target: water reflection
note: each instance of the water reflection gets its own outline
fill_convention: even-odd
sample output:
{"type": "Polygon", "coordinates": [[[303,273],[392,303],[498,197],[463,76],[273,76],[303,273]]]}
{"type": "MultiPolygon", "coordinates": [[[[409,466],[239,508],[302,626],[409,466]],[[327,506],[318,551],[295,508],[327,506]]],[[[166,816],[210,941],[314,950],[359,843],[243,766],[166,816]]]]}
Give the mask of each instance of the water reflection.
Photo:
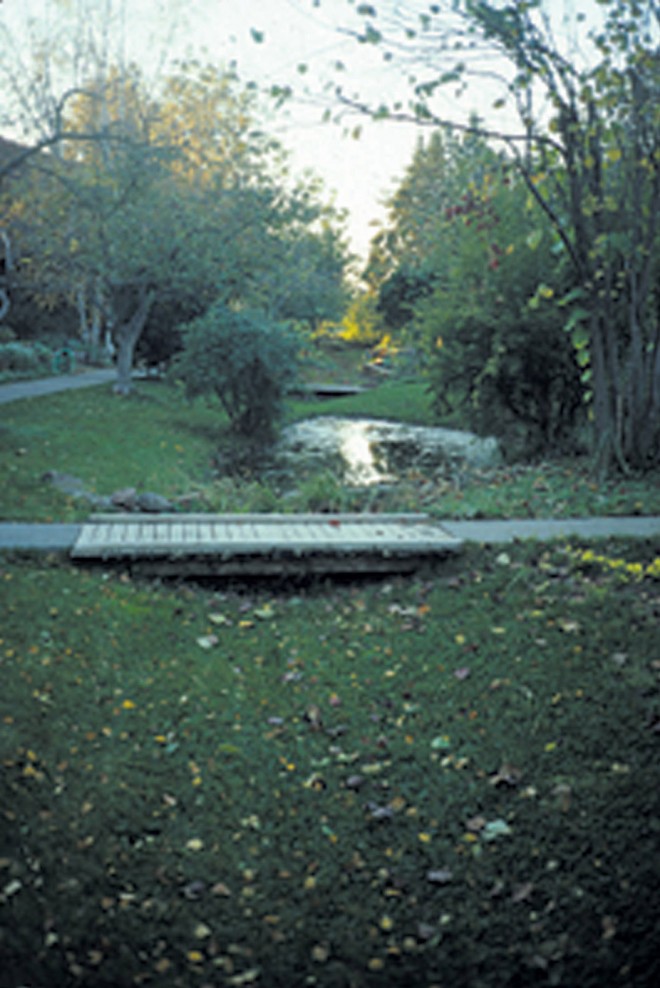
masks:
{"type": "Polygon", "coordinates": [[[350,485],[359,486],[368,486],[390,480],[396,480],[395,476],[383,469],[383,455],[377,456],[377,447],[364,423],[346,420],[336,423],[336,439],[339,453],[344,463],[344,481],[350,485]]]}
{"type": "Polygon", "coordinates": [[[496,439],[478,437],[469,432],[411,425],[389,421],[324,417],[298,422],[285,430],[277,452],[277,457],[285,468],[297,470],[313,467],[331,469],[337,472],[346,485],[363,487],[394,482],[412,471],[422,471],[427,474],[459,462],[481,467],[494,465],[501,459],[496,439]]]}

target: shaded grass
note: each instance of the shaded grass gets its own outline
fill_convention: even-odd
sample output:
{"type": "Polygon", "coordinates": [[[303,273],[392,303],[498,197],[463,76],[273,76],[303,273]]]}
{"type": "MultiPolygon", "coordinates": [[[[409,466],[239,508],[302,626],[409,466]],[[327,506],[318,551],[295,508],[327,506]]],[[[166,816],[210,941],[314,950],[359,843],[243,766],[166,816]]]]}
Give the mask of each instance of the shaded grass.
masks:
{"type": "Polygon", "coordinates": [[[175,389],[156,382],[139,382],[134,396],[119,400],[108,387],[92,388],[12,403],[4,407],[0,435],[0,464],[7,481],[3,488],[0,509],[3,518],[35,520],[68,520],[88,515],[89,507],[64,498],[53,491],[41,480],[45,472],[54,470],[79,476],[91,492],[105,496],[122,487],[152,490],[167,496],[185,493],[191,484],[210,481],[212,454],[226,426],[226,420],[219,407],[210,402],[187,403],[175,389]]]}
{"type": "Polygon", "coordinates": [[[0,756],[3,768],[0,867],[0,955],[5,985],[109,986],[158,985],[370,986],[657,985],[657,936],[660,912],[656,863],[660,782],[657,751],[660,710],[657,651],[658,582],[639,578],[654,556],[645,543],[599,545],[599,558],[568,553],[567,547],[514,547],[505,554],[471,551],[414,579],[272,588],[136,584],[126,575],[4,559],[1,572],[5,614],[1,635],[0,756]]]}

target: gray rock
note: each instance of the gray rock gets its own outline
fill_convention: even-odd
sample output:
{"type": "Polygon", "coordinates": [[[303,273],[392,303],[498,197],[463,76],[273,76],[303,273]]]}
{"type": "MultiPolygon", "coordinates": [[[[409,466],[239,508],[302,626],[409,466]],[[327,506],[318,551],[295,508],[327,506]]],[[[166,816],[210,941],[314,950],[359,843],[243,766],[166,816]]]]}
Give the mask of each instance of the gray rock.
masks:
{"type": "Polygon", "coordinates": [[[137,510],[149,513],[161,513],[173,511],[174,505],[166,498],[156,493],[150,492],[143,492],[138,495],[136,499],[135,504],[137,510]]]}
{"type": "Polygon", "coordinates": [[[53,470],[46,472],[42,477],[43,481],[49,483],[62,493],[74,497],[82,497],[86,496],[85,484],[81,479],[69,474],[53,470]]]}
{"type": "Polygon", "coordinates": [[[125,488],[113,492],[110,498],[111,502],[114,507],[130,511],[136,510],[137,496],[137,492],[135,488],[125,488]]]}

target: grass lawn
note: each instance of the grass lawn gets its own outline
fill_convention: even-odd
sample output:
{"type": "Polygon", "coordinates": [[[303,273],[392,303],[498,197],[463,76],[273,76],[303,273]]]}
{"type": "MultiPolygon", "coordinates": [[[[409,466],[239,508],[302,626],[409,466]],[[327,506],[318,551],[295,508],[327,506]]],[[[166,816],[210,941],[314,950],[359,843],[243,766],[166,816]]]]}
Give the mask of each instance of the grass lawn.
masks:
{"type": "Polygon", "coordinates": [[[469,551],[413,578],[281,587],[135,583],[125,574],[8,557],[0,560],[4,616],[0,636],[3,690],[0,702],[0,965],[3,988],[26,985],[71,988],[270,986],[469,988],[546,985],[634,988],[659,984],[660,883],[657,862],[660,816],[658,616],[660,612],[660,561],[651,545],[633,542],[469,551]]]}
{"type": "MultiPolygon", "coordinates": [[[[91,512],[88,504],[60,495],[41,479],[48,470],[69,473],[81,478],[89,491],[106,496],[123,486],[152,491],[171,497],[193,495],[192,505],[199,510],[234,511],[287,510],[424,510],[441,517],[563,517],[590,514],[660,514],[660,474],[615,480],[599,485],[594,482],[587,463],[579,460],[508,466],[498,470],[432,478],[412,474],[390,491],[345,492],[334,477],[313,478],[297,499],[281,499],[268,487],[253,481],[214,477],[213,458],[228,424],[217,402],[186,403],[178,392],[160,381],[139,382],[134,398],[118,400],[108,388],[85,389],[3,406],[0,428],[0,469],[6,481],[0,490],[0,520],[65,521],[83,518],[91,512]]],[[[359,395],[328,401],[291,401],[287,407],[287,421],[324,414],[381,417],[429,425],[431,418],[424,383],[392,382],[359,395]]]]}

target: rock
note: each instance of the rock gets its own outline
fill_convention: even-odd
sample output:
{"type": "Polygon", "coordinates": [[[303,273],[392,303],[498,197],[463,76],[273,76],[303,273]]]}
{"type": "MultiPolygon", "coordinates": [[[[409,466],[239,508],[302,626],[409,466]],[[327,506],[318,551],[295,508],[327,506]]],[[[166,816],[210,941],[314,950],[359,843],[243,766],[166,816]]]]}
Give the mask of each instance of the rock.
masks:
{"type": "Polygon", "coordinates": [[[92,507],[99,511],[110,511],[114,506],[110,497],[108,496],[86,493],[85,497],[92,507]]]}
{"type": "Polygon", "coordinates": [[[125,488],[115,491],[110,498],[112,506],[130,511],[136,510],[137,492],[135,488],[125,488]]]}
{"type": "Polygon", "coordinates": [[[136,497],[135,506],[137,510],[149,513],[162,513],[174,510],[174,505],[166,498],[156,493],[150,492],[143,492],[136,497]]]}
{"type": "Polygon", "coordinates": [[[88,502],[95,509],[105,511],[115,509],[132,512],[140,511],[150,513],[161,513],[175,510],[173,503],[166,498],[154,492],[148,492],[138,493],[136,489],[131,487],[120,489],[114,492],[110,496],[98,495],[86,490],[84,482],[79,478],[69,474],[52,470],[43,474],[42,480],[53,485],[58,491],[67,496],[88,502]]]}

